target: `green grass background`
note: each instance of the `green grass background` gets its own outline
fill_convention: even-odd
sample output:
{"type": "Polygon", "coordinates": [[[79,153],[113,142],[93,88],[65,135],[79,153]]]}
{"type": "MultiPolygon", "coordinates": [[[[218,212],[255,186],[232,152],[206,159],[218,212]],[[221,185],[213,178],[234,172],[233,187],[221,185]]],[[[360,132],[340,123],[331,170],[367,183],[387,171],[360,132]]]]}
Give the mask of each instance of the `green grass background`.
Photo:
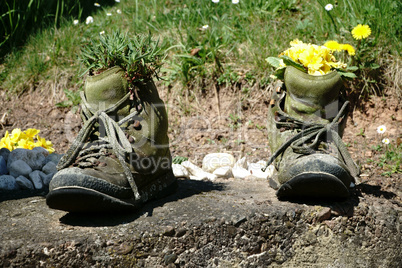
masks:
{"type": "Polygon", "coordinates": [[[240,0],[239,4],[233,4],[231,0],[222,0],[218,3],[214,3],[210,0],[121,0],[120,2],[100,0],[95,1],[63,0],[48,1],[38,0],[1,0],[1,41],[0,88],[13,93],[19,93],[47,85],[57,84],[60,90],[77,90],[82,86],[80,74],[82,70],[78,58],[81,47],[99,36],[100,32],[109,32],[119,29],[130,34],[151,32],[155,38],[159,39],[166,56],[162,76],[167,84],[181,83],[181,90],[197,89],[211,83],[220,83],[233,84],[245,81],[264,85],[269,82],[273,70],[264,59],[270,56],[276,56],[282,51],[289,47],[289,42],[296,38],[308,43],[324,44],[328,39],[352,45],[359,50],[352,63],[360,67],[358,73],[359,77],[352,85],[353,89],[369,94],[381,93],[381,80],[385,79],[382,75],[386,69],[400,61],[401,55],[402,3],[398,0],[305,0],[240,0]],[[350,32],[358,23],[370,25],[372,32],[371,36],[361,42],[354,40],[350,32]],[[92,15],[95,21],[89,25],[85,23],[86,17],[92,15]],[[330,11],[324,10],[326,4],[331,4],[335,7],[330,11]],[[195,56],[190,53],[193,49],[199,50],[195,56]],[[73,24],[74,19],[79,19],[78,25],[73,24]],[[101,7],[93,6],[96,1],[101,7]]]}

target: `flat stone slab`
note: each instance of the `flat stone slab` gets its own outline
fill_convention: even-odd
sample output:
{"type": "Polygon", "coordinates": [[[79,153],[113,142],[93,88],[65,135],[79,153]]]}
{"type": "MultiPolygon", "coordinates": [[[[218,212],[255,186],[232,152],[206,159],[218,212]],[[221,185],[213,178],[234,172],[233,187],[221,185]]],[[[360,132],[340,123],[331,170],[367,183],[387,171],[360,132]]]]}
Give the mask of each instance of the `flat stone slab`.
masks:
{"type": "Polygon", "coordinates": [[[402,262],[401,239],[402,207],[400,193],[386,192],[375,186],[363,184],[357,186],[350,199],[343,202],[300,203],[279,201],[265,180],[232,180],[211,182],[186,180],[180,180],[178,193],[147,204],[140,211],[127,214],[75,214],[49,209],[45,202],[44,192],[6,193],[0,193],[0,266],[5,267],[162,267],[267,267],[363,267],[400,267],[402,262]]]}

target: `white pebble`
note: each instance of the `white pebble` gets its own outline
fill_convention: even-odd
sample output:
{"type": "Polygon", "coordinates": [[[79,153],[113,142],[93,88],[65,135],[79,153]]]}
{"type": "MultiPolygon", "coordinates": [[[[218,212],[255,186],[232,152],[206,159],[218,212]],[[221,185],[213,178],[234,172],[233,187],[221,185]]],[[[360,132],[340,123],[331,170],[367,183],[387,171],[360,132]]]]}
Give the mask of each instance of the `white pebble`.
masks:
{"type": "Polygon", "coordinates": [[[211,153],[206,155],[203,159],[202,164],[202,169],[206,172],[212,173],[213,172],[218,168],[228,166],[232,167],[235,163],[235,159],[234,158],[231,154],[225,153],[211,153]]]}
{"type": "Polygon", "coordinates": [[[248,169],[248,170],[252,176],[258,179],[267,179],[271,177],[273,173],[273,165],[270,165],[263,173],[262,168],[265,168],[266,164],[266,162],[262,160],[256,163],[249,164],[248,169]]]}
{"type": "Polygon", "coordinates": [[[179,164],[172,164],[172,169],[175,176],[175,177],[180,178],[189,178],[190,176],[188,170],[186,168],[179,164]]]}
{"type": "Polygon", "coordinates": [[[236,179],[243,179],[251,175],[251,174],[247,169],[237,166],[236,166],[232,169],[233,177],[236,179]]]}
{"type": "Polygon", "coordinates": [[[184,161],[181,165],[187,169],[190,175],[190,179],[201,180],[210,180],[212,181],[216,179],[216,175],[203,171],[202,169],[189,161],[184,161]]]}
{"type": "Polygon", "coordinates": [[[229,178],[233,176],[232,173],[232,167],[228,166],[223,166],[225,167],[220,167],[214,170],[213,174],[220,178],[229,178]]]}

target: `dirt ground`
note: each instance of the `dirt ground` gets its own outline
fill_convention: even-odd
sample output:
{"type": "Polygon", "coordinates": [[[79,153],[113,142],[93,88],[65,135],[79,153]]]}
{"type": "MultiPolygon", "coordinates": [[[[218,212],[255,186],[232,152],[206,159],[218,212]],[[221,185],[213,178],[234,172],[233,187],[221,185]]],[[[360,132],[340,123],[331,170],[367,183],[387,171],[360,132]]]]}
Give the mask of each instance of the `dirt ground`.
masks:
{"type": "MultiPolygon", "coordinates": [[[[181,192],[172,197],[149,205],[135,215],[121,216],[105,221],[103,217],[86,216],[78,220],[76,215],[48,209],[44,201],[44,193],[34,193],[19,197],[4,195],[0,201],[1,236],[0,249],[0,264],[6,267],[165,267],[259,267],[270,264],[274,267],[399,267],[402,262],[401,246],[402,194],[402,174],[381,175],[386,171],[376,164],[383,153],[375,149],[385,137],[396,143],[401,139],[402,116],[400,100],[391,94],[380,97],[373,97],[361,107],[355,109],[349,118],[345,132],[344,139],[354,160],[362,166],[361,182],[349,200],[340,203],[322,204],[301,204],[278,201],[266,182],[232,180],[212,183],[180,181],[181,192]],[[385,125],[388,129],[382,136],[376,132],[379,125],[385,125]]],[[[167,103],[170,124],[169,133],[172,156],[184,156],[199,165],[206,154],[216,152],[230,152],[237,158],[245,155],[249,162],[268,159],[270,153],[266,136],[266,117],[271,89],[244,85],[231,88],[220,88],[218,97],[214,90],[182,93],[159,84],[160,97],[167,103]]],[[[8,95],[0,90],[0,136],[4,136],[5,130],[35,128],[41,130],[40,135],[53,142],[56,153],[64,153],[82,125],[78,115],[67,108],[57,108],[54,104],[66,99],[63,92],[50,92],[39,88],[35,91],[17,97],[8,95]]]]}
{"type": "MultiPolygon", "coordinates": [[[[255,86],[241,85],[234,87],[220,89],[217,97],[215,90],[209,89],[204,92],[188,92],[183,94],[178,90],[171,89],[160,84],[158,86],[161,97],[165,101],[169,116],[169,136],[172,155],[187,157],[196,164],[201,165],[203,157],[208,153],[221,152],[227,152],[232,154],[237,158],[246,156],[248,162],[256,162],[260,160],[267,160],[270,154],[266,133],[266,118],[270,97],[270,86],[259,88],[255,86]]],[[[400,144],[402,136],[402,107],[398,98],[394,95],[385,95],[381,97],[374,96],[359,107],[355,107],[353,113],[349,116],[343,139],[347,145],[353,158],[362,168],[361,180],[370,183],[375,183],[369,178],[382,177],[379,183],[385,187],[392,185],[396,186],[396,181],[400,174],[394,174],[390,176],[380,176],[387,170],[380,167],[376,164],[384,153],[385,147],[382,143],[382,138],[387,138],[395,145],[400,144]],[[377,134],[377,127],[381,125],[385,125],[387,129],[384,134],[377,134]],[[382,144],[383,151],[379,151],[374,148],[382,144]]],[[[10,132],[15,128],[27,129],[34,128],[41,130],[40,135],[48,140],[52,141],[57,153],[64,153],[80,129],[81,123],[78,111],[73,114],[71,108],[57,108],[55,104],[67,99],[63,92],[47,92],[45,88],[39,88],[34,92],[28,93],[18,97],[9,95],[4,91],[0,91],[0,136],[3,137],[6,130],[10,132]]]]}

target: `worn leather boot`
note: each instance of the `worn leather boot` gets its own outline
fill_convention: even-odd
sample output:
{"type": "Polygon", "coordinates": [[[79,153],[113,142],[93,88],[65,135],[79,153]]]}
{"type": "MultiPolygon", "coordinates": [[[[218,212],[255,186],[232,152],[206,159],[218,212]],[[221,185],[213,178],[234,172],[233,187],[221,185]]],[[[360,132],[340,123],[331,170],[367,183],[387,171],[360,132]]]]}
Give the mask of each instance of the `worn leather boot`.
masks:
{"type": "Polygon", "coordinates": [[[359,169],[352,159],[341,139],[346,122],[350,102],[342,100],[340,93],[343,87],[343,83],[338,73],[334,72],[320,76],[312,76],[290,66],[286,68],[284,83],[279,81],[275,86],[268,114],[268,137],[272,155],[268,162],[267,166],[273,162],[276,169],[274,176],[270,179],[270,186],[277,190],[277,198],[282,199],[312,199],[316,198],[324,200],[333,199],[344,199],[348,197],[350,187],[356,183],[356,179],[359,173],[359,169]]]}
{"type": "Polygon", "coordinates": [[[51,181],[46,201],[50,208],[73,212],[97,212],[104,211],[111,212],[133,210],[141,207],[144,202],[170,194],[176,189],[177,183],[171,168],[171,158],[167,133],[168,123],[166,111],[163,103],[152,80],[136,84],[136,89],[129,90],[123,71],[120,67],[113,67],[97,75],[89,76],[87,80],[84,92],[81,91],[83,127],[67,152],[58,164],[58,171],[51,181]]]}

